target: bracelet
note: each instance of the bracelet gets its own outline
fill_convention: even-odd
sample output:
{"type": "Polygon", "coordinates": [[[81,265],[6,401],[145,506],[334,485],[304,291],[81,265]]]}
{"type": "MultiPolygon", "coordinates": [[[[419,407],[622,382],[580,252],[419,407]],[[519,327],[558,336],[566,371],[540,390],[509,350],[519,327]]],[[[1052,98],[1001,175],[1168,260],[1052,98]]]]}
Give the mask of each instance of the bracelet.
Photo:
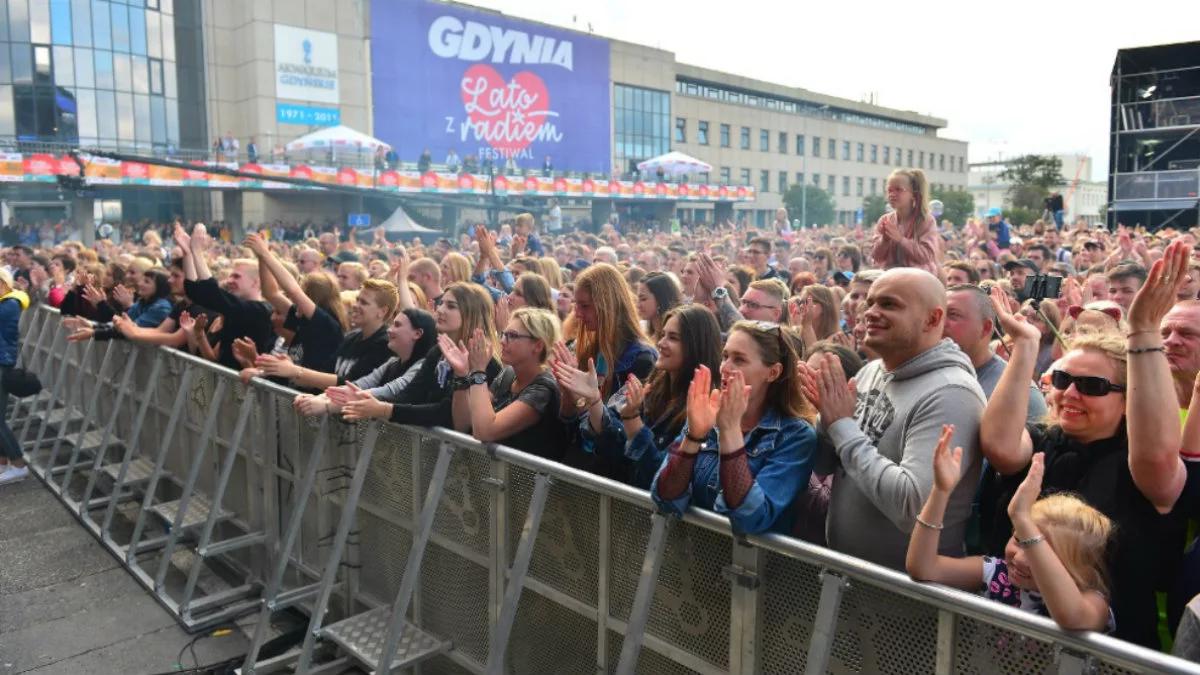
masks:
{"type": "Polygon", "coordinates": [[[689,429],[685,434],[685,438],[690,441],[699,445],[701,445],[706,441],[706,437],[697,438],[692,436],[689,429]]]}
{"type": "Polygon", "coordinates": [[[1155,347],[1137,348],[1133,348],[1127,349],[1127,353],[1132,355],[1148,353],[1159,352],[1165,354],[1165,347],[1160,345],[1155,347]]]}
{"type": "Polygon", "coordinates": [[[731,461],[746,454],[745,444],[743,445],[735,451],[728,453],[721,453],[719,459],[720,462],[731,461]]]}
{"type": "Polygon", "coordinates": [[[932,524],[925,521],[918,516],[914,519],[918,524],[924,527],[932,530],[939,531],[944,529],[944,524],[932,524]]]}
{"type": "Polygon", "coordinates": [[[1029,548],[1043,541],[1044,541],[1044,535],[1039,534],[1028,539],[1021,539],[1014,536],[1016,544],[1021,548],[1029,548]]]}
{"type": "Polygon", "coordinates": [[[640,409],[633,414],[629,416],[624,415],[620,415],[620,420],[630,421],[641,417],[641,413],[640,409]]]}

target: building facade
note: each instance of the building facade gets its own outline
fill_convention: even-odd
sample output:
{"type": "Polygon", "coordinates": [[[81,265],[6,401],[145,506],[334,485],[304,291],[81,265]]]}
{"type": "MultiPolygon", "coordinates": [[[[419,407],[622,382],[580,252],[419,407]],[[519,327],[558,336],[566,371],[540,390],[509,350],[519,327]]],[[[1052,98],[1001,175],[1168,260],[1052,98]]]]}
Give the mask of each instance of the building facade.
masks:
{"type": "MultiPolygon", "coordinates": [[[[792,184],[814,185],[831,193],[840,222],[852,222],[865,197],[883,194],[887,175],[898,166],[922,168],[936,189],[967,188],[967,143],[938,136],[944,120],[683,64],[670,52],[516,18],[462,4],[415,0],[397,5],[367,0],[297,0],[293,2],[222,0],[5,0],[0,15],[0,149],[26,155],[46,148],[84,147],[189,160],[212,159],[236,139],[238,161],[247,161],[252,143],[258,162],[278,160],[287,141],[337,123],[381,138],[397,149],[400,161],[415,165],[423,149],[435,148],[434,164],[441,165],[448,146],[524,173],[552,164],[554,175],[632,179],[655,183],[657,177],[637,175],[637,163],[675,149],[712,164],[712,172],[679,178],[693,184],[753,187],[753,202],[679,203],[677,212],[659,202],[648,208],[626,193],[572,201],[576,209],[603,198],[631,214],[709,222],[733,208],[753,222],[766,223],[792,184]],[[495,140],[455,89],[438,98],[432,87],[447,82],[456,87],[466,72],[517,83],[519,71],[533,72],[554,106],[554,124],[542,124],[522,143],[495,140]],[[488,55],[470,53],[484,36],[506,34],[509,46],[488,55]],[[482,61],[501,64],[486,73],[482,61]],[[595,63],[607,63],[599,72],[587,72],[595,63]]],[[[99,185],[78,203],[49,183],[0,182],[0,202],[46,216],[71,209],[120,214],[122,219],[185,217],[222,218],[241,225],[293,218],[336,218],[363,205],[348,197],[325,198],[279,191],[99,185]]]]}

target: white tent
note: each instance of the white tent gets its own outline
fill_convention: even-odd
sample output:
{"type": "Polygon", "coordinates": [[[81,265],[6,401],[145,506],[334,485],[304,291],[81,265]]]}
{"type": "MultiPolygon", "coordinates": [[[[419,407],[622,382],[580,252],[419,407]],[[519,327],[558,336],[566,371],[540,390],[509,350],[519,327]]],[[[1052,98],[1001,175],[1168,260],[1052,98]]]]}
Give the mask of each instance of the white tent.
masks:
{"type": "Polygon", "coordinates": [[[340,125],[321,129],[293,140],[286,145],[286,151],[291,152],[300,152],[312,150],[328,150],[373,153],[380,147],[390,150],[391,146],[378,139],[345,126],[340,125]]]}
{"type": "Polygon", "coordinates": [[[712,168],[709,164],[678,151],[674,151],[643,161],[637,165],[639,170],[643,174],[657,174],[660,168],[665,175],[672,176],[677,176],[686,174],[703,173],[711,172],[712,168]]]}
{"type": "Polygon", "coordinates": [[[402,207],[398,207],[381,225],[388,234],[442,234],[439,230],[431,229],[418,224],[404,211],[402,207]]]}

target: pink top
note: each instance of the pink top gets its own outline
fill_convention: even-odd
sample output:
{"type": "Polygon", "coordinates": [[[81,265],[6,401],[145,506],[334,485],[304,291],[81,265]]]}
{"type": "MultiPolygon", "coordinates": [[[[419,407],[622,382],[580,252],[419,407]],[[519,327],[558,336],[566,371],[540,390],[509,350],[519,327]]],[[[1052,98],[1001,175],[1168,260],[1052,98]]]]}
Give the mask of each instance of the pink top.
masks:
{"type": "Polygon", "coordinates": [[[923,234],[918,238],[914,238],[912,221],[899,225],[900,232],[905,236],[900,240],[891,240],[883,236],[882,227],[885,222],[896,223],[896,213],[892,212],[883,215],[876,224],[875,231],[876,242],[872,251],[872,257],[876,263],[885,269],[900,267],[913,267],[923,269],[940,278],[941,240],[936,228],[936,222],[932,216],[927,216],[923,229],[923,234]]]}

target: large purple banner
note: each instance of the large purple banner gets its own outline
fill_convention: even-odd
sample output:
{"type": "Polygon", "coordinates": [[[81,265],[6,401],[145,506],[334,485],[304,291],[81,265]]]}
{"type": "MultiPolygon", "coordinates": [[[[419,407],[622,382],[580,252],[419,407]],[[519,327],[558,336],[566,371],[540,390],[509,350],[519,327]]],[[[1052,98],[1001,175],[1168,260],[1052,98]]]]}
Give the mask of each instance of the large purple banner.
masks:
{"type": "Polygon", "coordinates": [[[473,155],[481,167],[489,159],[498,167],[503,157],[522,169],[541,169],[548,156],[554,169],[609,173],[611,161],[609,45],[606,40],[472,9],[425,0],[377,0],[372,3],[372,77],[375,135],[393,146],[404,161],[413,161],[428,148],[435,163],[441,163],[452,149],[461,161],[473,155]]]}

